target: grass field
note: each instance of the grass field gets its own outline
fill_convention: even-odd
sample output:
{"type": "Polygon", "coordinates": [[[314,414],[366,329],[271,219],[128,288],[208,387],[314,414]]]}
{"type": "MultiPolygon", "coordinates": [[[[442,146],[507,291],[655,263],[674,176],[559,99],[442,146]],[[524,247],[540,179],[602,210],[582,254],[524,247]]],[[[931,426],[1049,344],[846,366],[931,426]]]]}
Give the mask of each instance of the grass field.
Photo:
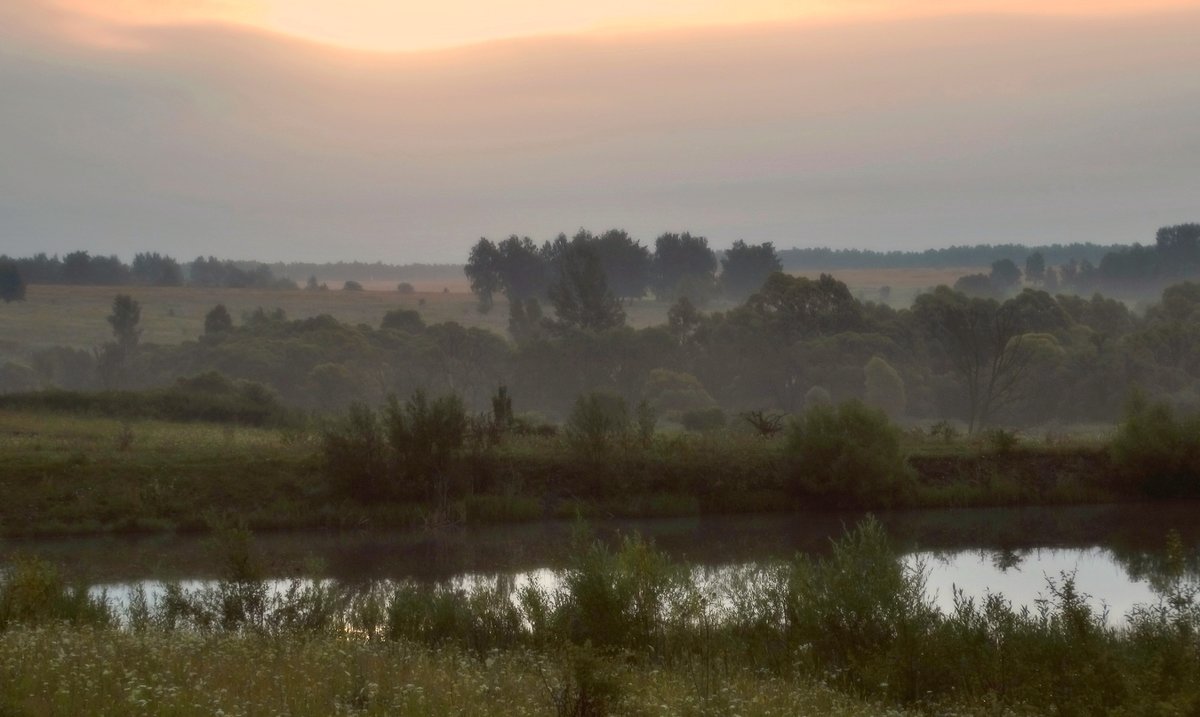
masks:
{"type": "MultiPolygon", "coordinates": [[[[416,282],[418,293],[400,294],[390,285],[367,285],[368,290],[354,293],[335,289],[321,292],[248,289],[210,289],[186,287],[106,287],[38,285],[28,287],[26,301],[0,306],[0,363],[7,360],[26,361],[32,351],[58,345],[89,349],[111,339],[111,329],[106,320],[114,295],[127,292],[142,304],[142,341],[168,345],[196,338],[203,330],[204,317],[217,303],[224,303],[237,322],[249,311],[280,308],[293,320],[327,313],[344,322],[378,326],[385,313],[396,308],[416,309],[427,323],[454,321],[469,327],[479,327],[507,335],[508,305],[501,296],[489,313],[481,314],[466,282],[416,282]]],[[[879,300],[880,286],[891,286],[890,302],[897,306],[908,305],[916,292],[943,283],[950,283],[972,269],[924,270],[850,270],[835,273],[865,300],[879,300]]],[[[648,299],[628,302],[625,308],[631,326],[642,327],[664,323],[669,305],[648,299]]],[[[821,272],[804,272],[815,277],[821,272]]]]}

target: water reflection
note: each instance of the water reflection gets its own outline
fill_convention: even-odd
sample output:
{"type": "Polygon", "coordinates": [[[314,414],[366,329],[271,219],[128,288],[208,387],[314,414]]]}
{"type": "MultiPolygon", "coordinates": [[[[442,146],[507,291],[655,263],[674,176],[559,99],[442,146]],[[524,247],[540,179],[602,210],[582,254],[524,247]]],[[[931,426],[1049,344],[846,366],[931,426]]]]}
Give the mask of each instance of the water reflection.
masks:
{"type": "MultiPolygon", "coordinates": [[[[1200,524],[1197,503],[1056,508],[904,511],[877,514],[899,549],[928,567],[930,596],[944,609],[952,606],[955,587],[972,596],[1001,592],[1016,605],[1030,605],[1047,591],[1046,579],[1074,572],[1079,588],[1118,619],[1134,604],[1155,599],[1150,583],[1167,568],[1166,535],[1172,529],[1181,537],[1187,575],[1200,576],[1200,524]]],[[[568,521],[423,532],[290,533],[261,535],[257,540],[269,577],[278,578],[299,575],[332,579],[347,585],[382,580],[446,581],[473,576],[550,576],[550,569],[562,566],[575,525],[568,521]]],[[[811,512],[781,515],[691,518],[645,521],[606,521],[590,526],[601,539],[615,541],[620,534],[641,533],[674,558],[712,570],[788,559],[798,553],[818,554],[828,549],[831,540],[864,517],[862,513],[811,512]]],[[[68,575],[105,586],[113,597],[125,594],[129,585],[141,584],[154,596],[163,581],[185,581],[194,589],[220,574],[219,553],[207,538],[180,534],[139,538],[115,537],[0,542],[0,557],[17,552],[33,554],[62,566],[68,575]]]]}

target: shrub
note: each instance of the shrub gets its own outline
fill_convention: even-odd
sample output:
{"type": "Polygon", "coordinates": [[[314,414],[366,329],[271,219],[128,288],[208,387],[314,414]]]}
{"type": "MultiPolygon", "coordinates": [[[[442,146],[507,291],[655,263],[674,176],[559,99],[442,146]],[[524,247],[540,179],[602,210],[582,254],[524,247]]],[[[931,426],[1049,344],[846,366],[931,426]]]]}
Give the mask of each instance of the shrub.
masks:
{"type": "Polygon", "coordinates": [[[397,286],[397,292],[401,294],[411,294],[415,293],[415,288],[412,283],[406,282],[400,282],[397,286]]]}
{"type": "Polygon", "coordinates": [[[568,442],[576,450],[587,453],[602,453],[610,449],[629,433],[631,422],[628,408],[624,399],[617,395],[604,392],[593,392],[581,396],[577,399],[564,428],[568,442]]]}
{"type": "Polygon", "coordinates": [[[381,329],[399,330],[414,334],[418,334],[424,331],[426,327],[425,323],[417,311],[408,309],[396,309],[386,313],[381,322],[381,329]]]}
{"type": "Polygon", "coordinates": [[[792,487],[797,492],[827,496],[839,501],[890,503],[897,499],[912,479],[901,452],[899,432],[881,410],[869,408],[856,400],[838,406],[816,405],[790,426],[787,449],[793,462],[792,487]]]}
{"type": "Polygon", "coordinates": [[[381,422],[375,411],[365,404],[355,403],[350,405],[344,418],[327,427],[322,434],[322,451],[326,472],[344,492],[357,499],[364,500],[388,496],[391,491],[391,479],[389,450],[381,422]]]}
{"type": "Polygon", "coordinates": [[[718,407],[710,407],[712,408],[697,409],[686,411],[681,414],[680,421],[684,428],[691,431],[708,431],[723,428],[726,424],[726,417],[723,411],[718,407]]]}
{"type": "Polygon", "coordinates": [[[1127,403],[1125,418],[1109,448],[1118,478],[1125,487],[1155,498],[1200,497],[1200,414],[1180,416],[1168,405],[1148,402],[1141,394],[1135,394],[1127,403]]]}
{"type": "Polygon", "coordinates": [[[356,281],[350,280],[344,281],[343,290],[346,291],[351,291],[360,292],[364,290],[364,288],[362,284],[356,281]]]}
{"type": "Polygon", "coordinates": [[[441,506],[447,504],[449,489],[449,469],[463,447],[467,432],[467,415],[462,400],[455,394],[446,395],[430,401],[423,391],[417,391],[402,407],[394,396],[390,397],[385,409],[384,420],[386,433],[395,465],[402,471],[407,486],[421,489],[441,506]]]}
{"type": "Polygon", "coordinates": [[[54,566],[35,558],[18,557],[0,575],[0,631],[17,624],[34,624],[65,621],[77,625],[110,626],[113,622],[111,611],[103,598],[93,598],[84,586],[69,587],[54,566]]]}

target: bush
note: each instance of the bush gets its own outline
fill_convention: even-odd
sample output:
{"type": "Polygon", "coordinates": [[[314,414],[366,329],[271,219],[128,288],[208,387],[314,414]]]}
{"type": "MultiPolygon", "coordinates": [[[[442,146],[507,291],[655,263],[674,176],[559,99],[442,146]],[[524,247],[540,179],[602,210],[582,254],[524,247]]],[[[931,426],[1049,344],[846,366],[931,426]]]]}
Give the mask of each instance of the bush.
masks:
{"type": "Polygon", "coordinates": [[[893,418],[904,416],[907,404],[907,399],[904,381],[896,370],[882,358],[877,356],[870,359],[864,368],[865,382],[865,401],[870,405],[880,409],[893,418]]]}
{"type": "Polygon", "coordinates": [[[400,282],[397,286],[397,292],[403,294],[411,294],[415,293],[415,288],[412,283],[406,282],[400,282]]]}
{"type": "Polygon", "coordinates": [[[364,288],[362,284],[356,281],[350,280],[344,281],[343,290],[348,291],[360,292],[364,290],[364,288]]]}
{"type": "Polygon", "coordinates": [[[114,622],[108,606],[102,598],[93,598],[84,586],[69,587],[55,567],[35,558],[19,557],[0,574],[0,631],[17,624],[41,624],[53,622],[66,622],[76,625],[111,626],[114,622]]]}
{"type": "Polygon", "coordinates": [[[564,429],[569,444],[576,450],[586,453],[603,453],[625,438],[631,428],[631,420],[626,402],[621,396],[603,392],[593,392],[579,397],[576,401],[564,429]]]}
{"type": "Polygon", "coordinates": [[[893,503],[905,490],[913,479],[901,452],[899,432],[881,410],[869,408],[856,400],[836,406],[816,405],[790,426],[787,449],[793,463],[792,484],[793,491],[831,497],[837,501],[893,503]]]}
{"type": "Polygon", "coordinates": [[[1109,449],[1119,481],[1127,488],[1154,498],[1200,497],[1200,414],[1178,416],[1169,405],[1149,402],[1139,394],[1135,394],[1127,404],[1125,418],[1109,449]]]}
{"type": "Polygon", "coordinates": [[[726,424],[726,417],[723,411],[718,407],[699,409],[686,411],[681,414],[680,421],[684,428],[690,431],[708,431],[723,428],[726,424]]]}

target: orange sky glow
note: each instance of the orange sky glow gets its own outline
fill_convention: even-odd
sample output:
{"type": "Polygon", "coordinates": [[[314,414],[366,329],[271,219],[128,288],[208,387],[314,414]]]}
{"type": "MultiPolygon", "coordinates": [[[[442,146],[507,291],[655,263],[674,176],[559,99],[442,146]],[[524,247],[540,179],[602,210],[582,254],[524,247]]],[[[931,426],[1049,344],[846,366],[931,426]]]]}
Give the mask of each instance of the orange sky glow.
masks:
{"type": "Polygon", "coordinates": [[[435,2],[404,0],[55,0],[55,4],[70,16],[99,23],[99,29],[193,23],[230,23],[355,50],[395,52],[432,50],[513,38],[592,32],[663,29],[775,22],[870,20],[971,13],[1006,13],[1076,15],[1107,15],[1195,7],[1196,0],[609,0],[604,3],[568,1],[549,4],[543,0],[441,0],[435,2]]]}

